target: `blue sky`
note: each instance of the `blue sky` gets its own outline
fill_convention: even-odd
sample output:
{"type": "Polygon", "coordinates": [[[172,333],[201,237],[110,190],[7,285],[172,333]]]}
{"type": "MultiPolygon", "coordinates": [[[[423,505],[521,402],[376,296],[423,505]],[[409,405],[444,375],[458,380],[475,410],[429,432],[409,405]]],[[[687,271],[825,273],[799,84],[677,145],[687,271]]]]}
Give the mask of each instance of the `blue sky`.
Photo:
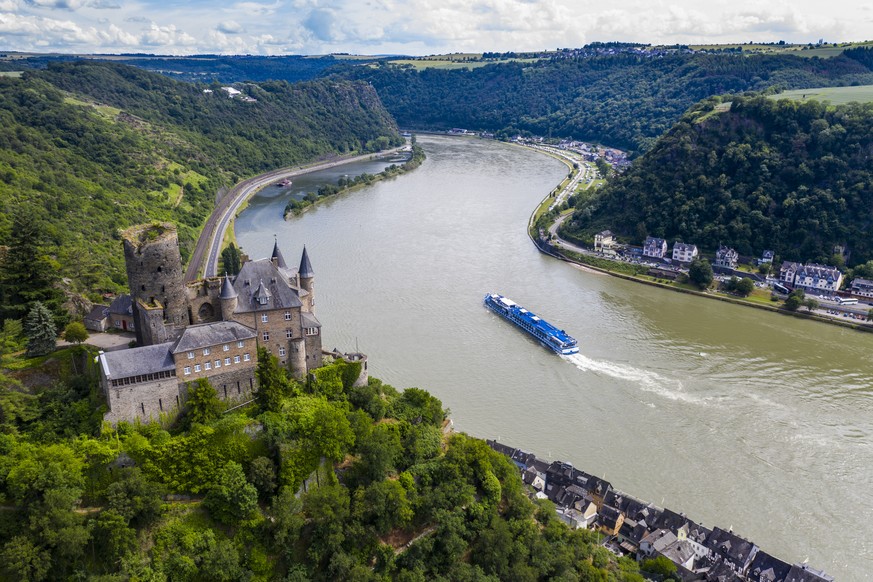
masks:
{"type": "Polygon", "coordinates": [[[614,40],[672,44],[677,43],[771,41],[805,42],[873,40],[873,3],[850,0],[802,0],[765,2],[741,0],[614,0],[610,2],[586,0],[253,0],[238,1],[78,0],[0,0],[0,50],[79,53],[142,52],[169,54],[218,53],[235,54],[323,54],[333,52],[365,54],[432,54],[436,53],[550,49],[580,46],[588,42],[614,40]]]}

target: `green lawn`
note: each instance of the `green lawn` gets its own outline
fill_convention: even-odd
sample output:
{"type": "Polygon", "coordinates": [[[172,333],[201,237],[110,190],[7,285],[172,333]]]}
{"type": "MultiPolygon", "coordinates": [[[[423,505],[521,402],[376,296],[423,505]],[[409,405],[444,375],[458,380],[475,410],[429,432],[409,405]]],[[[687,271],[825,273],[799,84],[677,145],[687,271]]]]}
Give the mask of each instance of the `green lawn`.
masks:
{"type": "Polygon", "coordinates": [[[866,85],[862,86],[836,87],[827,87],[792,90],[771,96],[772,99],[792,99],[805,102],[810,100],[827,101],[834,105],[840,105],[849,103],[855,101],[865,103],[869,103],[873,102],[873,85],[866,85]]]}

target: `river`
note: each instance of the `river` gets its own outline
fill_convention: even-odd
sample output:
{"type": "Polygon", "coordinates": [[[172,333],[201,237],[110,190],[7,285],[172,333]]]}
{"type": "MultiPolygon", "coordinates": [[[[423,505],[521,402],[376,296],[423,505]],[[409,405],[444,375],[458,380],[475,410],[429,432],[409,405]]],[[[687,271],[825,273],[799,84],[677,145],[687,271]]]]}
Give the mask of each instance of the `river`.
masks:
{"type": "Polygon", "coordinates": [[[808,562],[841,580],[870,580],[873,565],[873,363],[873,335],[663,290],[585,271],[538,253],[525,231],[530,212],[568,171],[561,162],[527,149],[478,139],[426,136],[419,139],[429,158],[414,172],[335,198],[287,222],[281,218],[288,194],[257,195],[236,221],[236,237],[252,257],[269,256],[276,233],[288,263],[296,263],[305,242],[316,274],[316,311],[323,325],[325,348],[359,349],[370,356],[370,373],[397,387],[419,386],[428,389],[450,408],[456,429],[484,438],[495,438],[547,458],[565,460],[586,471],[607,478],[617,489],[685,514],[709,527],[730,528],[786,562],[808,562]],[[577,337],[581,354],[562,359],[481,306],[485,292],[503,293],[577,337]]]}

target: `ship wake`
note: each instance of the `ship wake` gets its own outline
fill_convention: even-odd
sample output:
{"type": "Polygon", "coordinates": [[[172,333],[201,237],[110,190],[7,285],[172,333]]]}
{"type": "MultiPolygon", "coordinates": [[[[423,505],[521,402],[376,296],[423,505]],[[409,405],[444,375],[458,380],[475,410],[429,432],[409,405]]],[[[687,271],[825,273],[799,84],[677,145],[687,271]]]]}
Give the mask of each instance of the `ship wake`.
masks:
{"type": "Polygon", "coordinates": [[[681,380],[668,378],[654,371],[639,368],[629,365],[590,358],[580,353],[561,357],[575,366],[579,370],[627,382],[645,392],[654,394],[669,400],[699,404],[703,404],[704,400],[686,393],[681,380]]]}

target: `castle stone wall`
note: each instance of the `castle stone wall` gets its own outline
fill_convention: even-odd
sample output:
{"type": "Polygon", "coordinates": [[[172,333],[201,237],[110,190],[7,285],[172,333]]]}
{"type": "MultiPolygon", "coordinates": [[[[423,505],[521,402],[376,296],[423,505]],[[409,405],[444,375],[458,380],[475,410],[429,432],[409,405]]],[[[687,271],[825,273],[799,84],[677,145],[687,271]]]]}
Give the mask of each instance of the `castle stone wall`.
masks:
{"type": "Polygon", "coordinates": [[[108,386],[104,378],[104,389],[110,409],[103,418],[115,425],[118,421],[125,421],[132,422],[135,418],[145,422],[159,419],[161,414],[170,412],[178,408],[184,401],[184,396],[177,378],[171,377],[158,380],[116,387],[108,386]]]}

